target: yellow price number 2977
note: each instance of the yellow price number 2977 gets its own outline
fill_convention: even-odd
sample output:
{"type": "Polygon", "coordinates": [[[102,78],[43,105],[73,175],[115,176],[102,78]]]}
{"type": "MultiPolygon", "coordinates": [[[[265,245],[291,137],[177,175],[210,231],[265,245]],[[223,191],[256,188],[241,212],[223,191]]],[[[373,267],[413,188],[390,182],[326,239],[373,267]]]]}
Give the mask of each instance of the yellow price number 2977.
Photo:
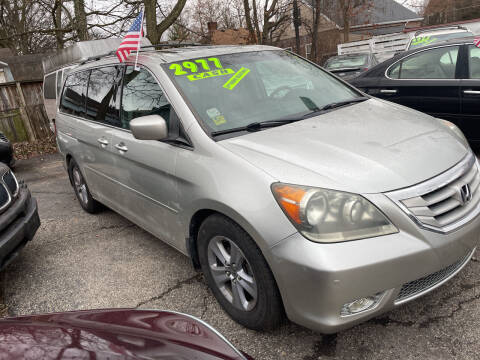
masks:
{"type": "Polygon", "coordinates": [[[223,68],[218,58],[213,57],[206,59],[198,59],[193,61],[186,61],[181,64],[176,63],[169,65],[169,69],[175,71],[174,75],[176,76],[185,75],[189,73],[183,69],[189,69],[190,73],[194,73],[198,72],[199,66],[201,66],[203,70],[207,71],[212,70],[208,62],[212,62],[217,69],[221,69],[223,68]]]}

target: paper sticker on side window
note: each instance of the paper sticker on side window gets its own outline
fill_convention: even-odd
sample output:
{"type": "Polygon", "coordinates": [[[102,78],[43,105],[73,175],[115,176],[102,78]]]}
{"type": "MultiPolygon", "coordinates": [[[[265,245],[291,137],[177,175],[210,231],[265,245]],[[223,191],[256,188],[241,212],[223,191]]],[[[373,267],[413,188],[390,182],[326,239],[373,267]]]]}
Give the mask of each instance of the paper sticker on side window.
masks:
{"type": "Polygon", "coordinates": [[[435,39],[437,38],[431,38],[430,36],[426,36],[424,37],[417,37],[412,40],[412,46],[415,46],[423,44],[423,45],[427,45],[437,40],[435,39]]]}

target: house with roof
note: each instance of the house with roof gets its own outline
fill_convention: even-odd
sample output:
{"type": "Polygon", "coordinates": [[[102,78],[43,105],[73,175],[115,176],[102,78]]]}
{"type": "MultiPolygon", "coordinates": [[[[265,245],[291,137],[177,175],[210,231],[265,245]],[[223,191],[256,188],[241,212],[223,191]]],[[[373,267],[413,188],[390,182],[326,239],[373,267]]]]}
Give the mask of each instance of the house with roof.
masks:
{"type": "MultiPolygon", "coordinates": [[[[335,54],[338,44],[351,41],[365,40],[375,36],[401,32],[408,27],[419,26],[424,18],[394,0],[355,0],[346,24],[338,1],[322,1],[318,29],[318,44],[319,52],[324,58],[335,54]],[[347,25],[348,31],[344,30],[347,25]]],[[[300,49],[295,49],[295,34],[292,15],[292,21],[286,25],[277,40],[275,45],[296,51],[303,56],[311,59],[311,45],[313,22],[313,11],[317,2],[313,0],[298,0],[301,21],[300,32],[300,49]]],[[[318,58],[312,60],[322,61],[318,58]]]]}

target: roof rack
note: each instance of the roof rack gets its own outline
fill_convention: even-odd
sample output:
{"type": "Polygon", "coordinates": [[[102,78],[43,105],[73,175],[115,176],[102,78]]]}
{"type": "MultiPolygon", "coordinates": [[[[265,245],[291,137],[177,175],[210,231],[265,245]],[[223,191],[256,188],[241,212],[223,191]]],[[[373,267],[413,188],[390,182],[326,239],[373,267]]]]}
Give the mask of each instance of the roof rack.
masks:
{"type": "Polygon", "coordinates": [[[173,48],[177,47],[196,46],[202,46],[205,44],[195,43],[164,43],[162,44],[157,44],[151,45],[143,46],[142,45],[140,49],[159,48],[173,48]]]}
{"type": "MultiPolygon", "coordinates": [[[[159,44],[142,46],[140,47],[140,51],[144,51],[149,49],[164,48],[174,48],[178,47],[195,46],[203,46],[203,44],[195,43],[167,43],[163,44],[159,44]]],[[[97,61],[103,58],[108,56],[112,56],[116,54],[116,50],[112,50],[112,51],[102,54],[89,57],[81,62],[80,65],[84,65],[85,63],[93,61],[97,61]]]]}
{"type": "Polygon", "coordinates": [[[102,54],[89,57],[81,62],[80,65],[82,65],[88,62],[93,61],[97,61],[105,57],[114,55],[116,52],[116,50],[113,50],[107,53],[102,54]]]}

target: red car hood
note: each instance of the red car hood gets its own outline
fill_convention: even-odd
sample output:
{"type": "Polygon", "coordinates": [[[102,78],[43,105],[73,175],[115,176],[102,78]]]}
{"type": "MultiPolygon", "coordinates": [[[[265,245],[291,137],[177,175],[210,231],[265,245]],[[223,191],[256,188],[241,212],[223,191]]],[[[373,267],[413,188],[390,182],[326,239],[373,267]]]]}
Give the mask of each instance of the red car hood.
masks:
{"type": "Polygon", "coordinates": [[[221,335],[207,324],[200,320],[185,314],[163,311],[123,309],[92,310],[8,318],[0,320],[0,353],[10,359],[156,359],[212,360],[251,359],[237,350],[221,335]]]}

